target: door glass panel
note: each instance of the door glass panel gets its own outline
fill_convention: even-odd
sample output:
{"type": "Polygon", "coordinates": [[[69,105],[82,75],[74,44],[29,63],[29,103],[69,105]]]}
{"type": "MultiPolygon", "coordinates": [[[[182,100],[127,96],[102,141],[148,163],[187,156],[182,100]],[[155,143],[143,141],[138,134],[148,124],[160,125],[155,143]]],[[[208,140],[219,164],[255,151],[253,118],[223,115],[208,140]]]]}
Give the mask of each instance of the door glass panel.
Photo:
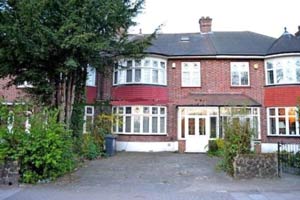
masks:
{"type": "Polygon", "coordinates": [[[181,137],[184,138],[185,138],[185,120],[184,116],[181,120],[181,137]]]}
{"type": "Polygon", "coordinates": [[[216,121],[217,123],[217,118],[215,117],[210,117],[210,138],[216,138],[216,134],[217,126],[216,121]]]}
{"type": "Polygon", "coordinates": [[[270,118],[270,133],[272,134],[276,134],[276,122],[275,118],[270,118]]]}
{"type": "Polygon", "coordinates": [[[205,119],[204,118],[200,118],[199,121],[199,135],[206,135],[205,126],[205,119]]]}
{"type": "Polygon", "coordinates": [[[285,118],[279,118],[279,134],[281,135],[285,135],[286,133],[286,125],[285,118]]]}
{"type": "Polygon", "coordinates": [[[188,134],[191,135],[195,135],[195,119],[194,118],[190,118],[189,120],[188,118],[188,134]]]}

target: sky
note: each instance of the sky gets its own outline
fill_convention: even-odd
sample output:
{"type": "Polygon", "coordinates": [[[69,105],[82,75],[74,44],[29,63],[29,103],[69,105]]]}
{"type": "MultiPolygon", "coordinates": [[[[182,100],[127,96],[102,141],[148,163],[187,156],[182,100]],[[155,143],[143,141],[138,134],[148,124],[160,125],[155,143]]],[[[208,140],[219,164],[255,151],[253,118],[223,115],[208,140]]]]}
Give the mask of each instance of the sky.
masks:
{"type": "Polygon", "coordinates": [[[177,33],[198,32],[200,31],[198,21],[203,16],[208,16],[212,18],[212,31],[250,31],[266,35],[277,38],[281,36],[284,31],[284,27],[287,27],[288,32],[293,34],[298,31],[298,27],[300,24],[300,0],[145,0],[144,8],[141,14],[134,20],[139,24],[130,30],[131,33],[139,33],[140,28],[143,33],[152,33],[159,25],[163,24],[160,32],[165,33],[177,33]]]}

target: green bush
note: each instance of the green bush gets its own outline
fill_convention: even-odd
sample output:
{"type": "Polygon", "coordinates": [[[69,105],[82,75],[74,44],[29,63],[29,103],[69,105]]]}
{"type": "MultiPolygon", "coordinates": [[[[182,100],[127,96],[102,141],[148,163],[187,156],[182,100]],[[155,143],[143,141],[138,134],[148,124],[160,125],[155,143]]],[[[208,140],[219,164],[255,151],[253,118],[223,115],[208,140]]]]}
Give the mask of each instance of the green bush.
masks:
{"type": "Polygon", "coordinates": [[[224,148],[224,140],[222,139],[218,139],[214,140],[210,140],[209,142],[209,146],[208,144],[209,149],[207,153],[209,154],[207,155],[214,156],[219,156],[217,157],[223,156],[224,148]]]}
{"type": "Polygon", "coordinates": [[[25,111],[27,110],[27,106],[14,106],[8,109],[7,107],[1,105],[1,121],[0,132],[2,140],[0,144],[0,155],[2,160],[18,160],[20,164],[20,169],[21,181],[25,183],[35,183],[41,180],[52,180],[72,170],[75,165],[73,149],[73,141],[71,135],[71,131],[67,130],[63,123],[57,123],[58,111],[54,110],[44,110],[37,113],[33,113],[30,117],[30,123],[31,125],[30,132],[25,131],[24,123],[26,119],[25,111]],[[12,132],[8,132],[6,120],[12,111],[14,116],[12,132]]]}
{"type": "Polygon", "coordinates": [[[83,137],[83,143],[82,152],[84,157],[90,160],[97,158],[101,153],[101,149],[100,148],[97,144],[95,140],[94,141],[95,137],[93,135],[89,134],[85,134],[83,137]]]}
{"type": "Polygon", "coordinates": [[[232,121],[225,124],[225,128],[224,149],[224,153],[222,162],[221,166],[228,174],[233,175],[234,170],[233,167],[233,162],[235,157],[239,154],[246,154],[250,153],[251,147],[251,138],[253,134],[253,130],[250,127],[250,126],[249,122],[245,121],[246,122],[242,122],[239,120],[232,120],[232,121]]]}

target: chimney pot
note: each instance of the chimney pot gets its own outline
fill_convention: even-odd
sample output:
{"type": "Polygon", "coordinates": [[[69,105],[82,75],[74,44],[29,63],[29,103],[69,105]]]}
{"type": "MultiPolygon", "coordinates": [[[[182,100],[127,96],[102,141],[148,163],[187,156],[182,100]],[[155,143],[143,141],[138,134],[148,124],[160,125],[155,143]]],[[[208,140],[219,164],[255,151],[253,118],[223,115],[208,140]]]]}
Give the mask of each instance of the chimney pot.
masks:
{"type": "Polygon", "coordinates": [[[201,33],[207,33],[211,32],[212,20],[213,19],[207,16],[207,17],[202,16],[199,20],[200,30],[201,33]]]}

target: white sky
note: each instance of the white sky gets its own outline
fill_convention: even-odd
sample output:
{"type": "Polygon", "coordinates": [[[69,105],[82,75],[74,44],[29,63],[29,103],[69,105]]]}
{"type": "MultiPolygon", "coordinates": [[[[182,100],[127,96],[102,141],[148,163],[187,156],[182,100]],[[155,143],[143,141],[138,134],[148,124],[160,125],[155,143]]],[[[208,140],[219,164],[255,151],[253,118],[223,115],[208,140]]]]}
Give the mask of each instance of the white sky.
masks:
{"type": "Polygon", "coordinates": [[[212,31],[251,31],[263,34],[277,38],[283,33],[285,26],[289,32],[293,34],[297,31],[300,24],[300,0],[145,0],[144,10],[142,12],[137,18],[138,25],[132,28],[131,33],[138,33],[141,27],[143,33],[152,33],[160,24],[164,24],[160,32],[168,33],[200,32],[198,21],[203,16],[208,16],[212,18],[212,31]]]}

